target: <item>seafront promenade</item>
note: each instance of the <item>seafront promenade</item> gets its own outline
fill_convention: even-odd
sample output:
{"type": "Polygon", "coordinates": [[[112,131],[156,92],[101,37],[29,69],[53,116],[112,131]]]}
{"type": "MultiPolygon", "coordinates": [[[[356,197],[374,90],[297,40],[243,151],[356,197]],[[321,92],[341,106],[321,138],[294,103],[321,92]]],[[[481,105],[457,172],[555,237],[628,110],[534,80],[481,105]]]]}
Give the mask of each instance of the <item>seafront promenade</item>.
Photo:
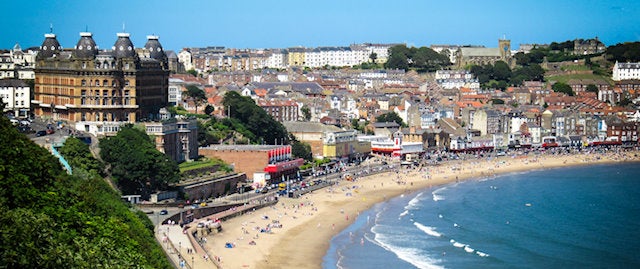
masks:
{"type": "MultiPolygon", "coordinates": [[[[586,150],[578,152],[549,151],[540,153],[524,154],[513,153],[506,156],[478,157],[447,161],[432,165],[426,165],[401,167],[397,165],[392,169],[380,174],[359,177],[354,181],[338,181],[335,185],[306,194],[297,199],[283,198],[277,204],[250,211],[246,214],[240,215],[236,211],[222,212],[206,218],[211,219],[222,219],[222,232],[206,235],[207,240],[201,244],[189,237],[194,228],[190,227],[186,235],[178,225],[160,225],[159,232],[167,231],[167,241],[162,244],[178,267],[181,268],[177,252],[186,262],[185,268],[321,268],[322,258],[328,248],[331,237],[350,225],[359,214],[374,205],[395,196],[439,185],[470,179],[488,177],[503,173],[517,172],[566,166],[618,162],[640,161],[637,149],[612,149],[586,150]],[[264,228],[278,224],[277,229],[270,229],[266,233],[264,228]],[[194,253],[187,253],[186,247],[194,249],[194,253]],[[227,248],[225,243],[231,243],[234,248],[227,248]]],[[[163,241],[163,233],[157,233],[159,241],[163,241]]]]}

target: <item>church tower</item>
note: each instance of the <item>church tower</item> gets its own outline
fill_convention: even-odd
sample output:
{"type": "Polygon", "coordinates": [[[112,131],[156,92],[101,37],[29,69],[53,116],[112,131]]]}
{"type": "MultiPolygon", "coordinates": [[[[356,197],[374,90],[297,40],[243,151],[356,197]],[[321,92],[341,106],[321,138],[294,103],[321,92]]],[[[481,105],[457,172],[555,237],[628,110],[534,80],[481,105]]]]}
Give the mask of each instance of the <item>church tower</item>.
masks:
{"type": "Polygon", "coordinates": [[[503,39],[499,39],[498,47],[500,51],[501,59],[503,61],[509,63],[509,60],[511,57],[510,40],[507,40],[506,37],[501,38],[503,39]]]}

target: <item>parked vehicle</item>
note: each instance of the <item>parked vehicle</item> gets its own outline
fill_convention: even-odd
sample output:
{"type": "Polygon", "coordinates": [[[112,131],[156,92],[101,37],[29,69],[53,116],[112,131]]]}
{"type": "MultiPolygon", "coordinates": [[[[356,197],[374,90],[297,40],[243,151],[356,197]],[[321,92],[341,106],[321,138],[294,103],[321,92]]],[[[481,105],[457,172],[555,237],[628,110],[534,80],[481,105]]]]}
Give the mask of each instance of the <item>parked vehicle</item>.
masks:
{"type": "Polygon", "coordinates": [[[37,137],[44,136],[45,136],[49,133],[45,130],[41,130],[37,132],[36,131],[36,135],[37,137]]]}

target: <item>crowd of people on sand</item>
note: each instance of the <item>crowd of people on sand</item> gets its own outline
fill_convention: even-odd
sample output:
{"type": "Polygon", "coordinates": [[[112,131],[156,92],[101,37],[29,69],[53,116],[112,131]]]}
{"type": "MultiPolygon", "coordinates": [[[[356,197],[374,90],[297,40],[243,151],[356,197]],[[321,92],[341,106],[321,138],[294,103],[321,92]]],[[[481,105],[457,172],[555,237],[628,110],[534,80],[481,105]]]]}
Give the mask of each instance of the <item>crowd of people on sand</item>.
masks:
{"type": "MultiPolygon", "coordinates": [[[[595,162],[605,160],[613,161],[638,160],[638,149],[625,149],[619,148],[593,148],[573,149],[557,148],[540,151],[513,151],[499,157],[488,154],[465,154],[451,155],[436,164],[432,162],[425,160],[409,166],[402,166],[395,164],[384,165],[372,169],[384,169],[383,174],[376,178],[384,178],[365,185],[368,173],[361,172],[350,180],[342,180],[328,187],[322,192],[315,191],[311,193],[325,194],[327,199],[331,199],[338,195],[352,199],[363,189],[390,188],[395,185],[406,189],[418,181],[430,182],[434,177],[444,178],[453,182],[455,176],[455,181],[475,175],[486,176],[493,176],[512,166],[523,166],[535,168],[542,166],[559,162],[575,164],[595,162]]],[[[294,226],[304,222],[318,213],[318,206],[313,201],[317,196],[305,195],[297,199],[286,199],[280,200],[275,204],[257,211],[251,210],[245,213],[244,221],[236,227],[231,227],[223,233],[233,234],[234,238],[224,237],[224,248],[249,247],[256,247],[263,238],[270,238],[271,234],[278,233],[274,230],[283,228],[285,219],[294,226]]],[[[204,243],[205,250],[215,252],[214,260],[221,263],[220,250],[204,243]]],[[[349,222],[349,213],[342,208],[337,212],[349,222]]],[[[322,229],[326,223],[317,222],[317,228],[322,229]]],[[[336,223],[330,223],[332,229],[336,229],[336,223]]],[[[218,240],[212,240],[218,244],[223,244],[218,240]]],[[[360,213],[353,212],[354,217],[360,213]]],[[[207,236],[221,236],[217,234],[207,236]]]]}

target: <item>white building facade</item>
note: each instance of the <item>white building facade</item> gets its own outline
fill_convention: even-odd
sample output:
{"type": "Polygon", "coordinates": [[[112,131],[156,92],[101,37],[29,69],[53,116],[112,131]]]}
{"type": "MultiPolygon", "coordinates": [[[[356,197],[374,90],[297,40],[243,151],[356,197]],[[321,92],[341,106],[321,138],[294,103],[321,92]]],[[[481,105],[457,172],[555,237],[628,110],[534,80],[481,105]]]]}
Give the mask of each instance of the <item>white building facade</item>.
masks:
{"type": "Polygon", "coordinates": [[[622,63],[616,62],[613,69],[612,78],[614,81],[631,80],[635,80],[640,79],[640,63],[622,63]]]}
{"type": "Polygon", "coordinates": [[[5,104],[4,112],[12,111],[12,114],[17,117],[26,117],[29,115],[30,107],[30,102],[31,98],[30,93],[30,89],[27,83],[22,80],[16,79],[0,79],[0,96],[5,104]]]}

